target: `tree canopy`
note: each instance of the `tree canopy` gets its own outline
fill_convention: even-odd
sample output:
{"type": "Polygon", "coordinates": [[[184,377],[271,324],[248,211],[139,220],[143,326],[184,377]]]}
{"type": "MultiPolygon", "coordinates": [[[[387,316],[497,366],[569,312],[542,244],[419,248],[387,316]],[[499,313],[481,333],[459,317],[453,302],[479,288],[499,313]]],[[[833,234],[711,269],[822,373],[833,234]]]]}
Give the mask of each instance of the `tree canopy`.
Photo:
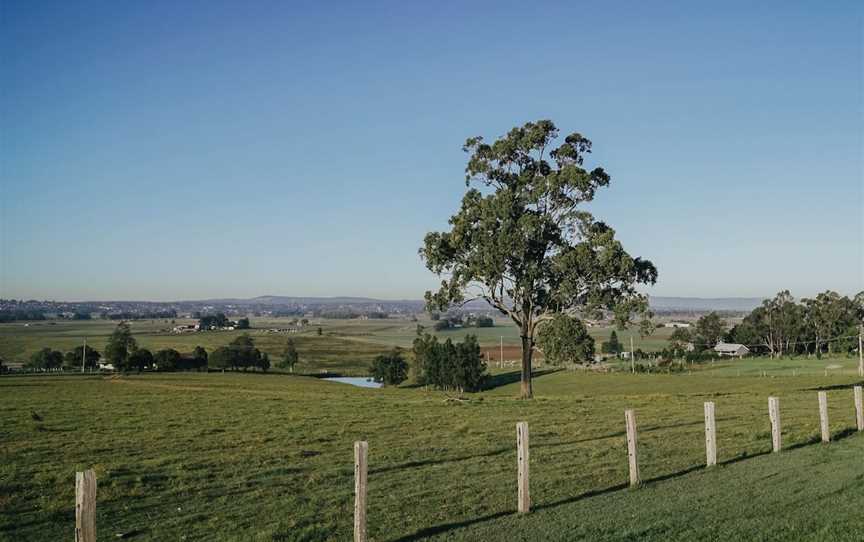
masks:
{"type": "Polygon", "coordinates": [[[126,322],[121,322],[117,326],[109,338],[104,351],[106,360],[112,364],[116,369],[125,371],[129,368],[127,362],[129,354],[137,348],[137,342],[132,336],[130,327],[126,322]]]}
{"type": "Polygon", "coordinates": [[[567,134],[562,144],[552,147],[560,132],[550,120],[542,120],[514,128],[490,145],[480,137],[469,138],[463,148],[469,155],[466,171],[466,191],[458,212],[449,219],[450,231],[427,233],[420,253],[428,269],[443,277],[439,290],[426,292],[427,309],[443,310],[471,299],[483,299],[519,326],[522,343],[522,397],[532,397],[531,364],[536,328],[560,313],[577,310],[587,313],[612,310],[620,324],[628,321],[633,313],[647,311],[647,298],[636,291],[636,284],[654,284],[658,273],[651,262],[630,256],[615,237],[613,229],[584,210],[581,204],[592,201],[598,189],[608,186],[611,178],[601,166],[586,170],[584,160],[591,151],[591,141],[578,133],[567,134]]]}
{"type": "Polygon", "coordinates": [[[391,352],[377,356],[374,360],[370,368],[371,373],[374,380],[385,385],[397,385],[406,380],[408,373],[408,365],[402,353],[401,349],[395,348],[391,352]]]}
{"type": "MultiPolygon", "coordinates": [[[[64,360],[63,362],[64,368],[72,370],[81,370],[84,346],[76,346],[72,351],[67,352],[64,356],[64,360]]],[[[87,345],[86,350],[86,362],[83,364],[85,369],[93,369],[97,367],[101,354],[93,348],[87,345]]]]}
{"type": "Polygon", "coordinates": [[[558,314],[546,325],[539,330],[538,343],[547,362],[554,365],[558,365],[566,363],[587,362],[593,361],[595,346],[594,340],[588,333],[587,329],[580,319],[564,314],[558,314]]]}
{"type": "Polygon", "coordinates": [[[294,343],[293,339],[289,338],[286,342],[283,352],[282,358],[279,362],[279,368],[288,368],[292,372],[294,371],[294,367],[299,360],[299,356],[294,343]]]}

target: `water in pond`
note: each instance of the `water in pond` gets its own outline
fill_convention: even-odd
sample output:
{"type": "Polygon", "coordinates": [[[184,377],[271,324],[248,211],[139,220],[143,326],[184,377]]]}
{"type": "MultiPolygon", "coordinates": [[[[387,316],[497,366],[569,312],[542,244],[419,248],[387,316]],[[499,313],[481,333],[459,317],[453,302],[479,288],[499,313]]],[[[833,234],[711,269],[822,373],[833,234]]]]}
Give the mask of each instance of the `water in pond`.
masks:
{"type": "Polygon", "coordinates": [[[343,383],[366,388],[378,388],[382,387],[382,383],[374,382],[371,378],[365,377],[330,377],[322,379],[324,380],[343,383]]]}

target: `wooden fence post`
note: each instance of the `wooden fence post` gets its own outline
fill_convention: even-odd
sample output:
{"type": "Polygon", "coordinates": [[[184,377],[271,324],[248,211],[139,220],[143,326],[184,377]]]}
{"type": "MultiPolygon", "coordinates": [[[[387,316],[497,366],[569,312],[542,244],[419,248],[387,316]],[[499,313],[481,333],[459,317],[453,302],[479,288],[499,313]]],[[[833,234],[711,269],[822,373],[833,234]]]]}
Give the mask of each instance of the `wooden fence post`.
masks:
{"type": "Polygon", "coordinates": [[[820,391],[818,394],[819,408],[820,418],[821,436],[822,442],[830,442],[830,435],[828,414],[827,395],[826,391],[820,391]]]}
{"type": "Polygon", "coordinates": [[[639,470],[637,452],[637,434],[635,413],[631,408],[625,411],[629,465],[630,479],[630,483],[631,487],[637,486],[641,484],[641,480],[639,470]]]}
{"type": "Polygon", "coordinates": [[[862,392],[862,386],[854,386],[854,398],[856,414],[856,423],[858,431],[864,431],[864,392],[862,392]]]}
{"type": "Polygon", "coordinates": [[[530,464],[529,447],[529,431],[527,422],[520,422],[516,424],[517,448],[517,465],[518,487],[518,513],[529,513],[531,505],[529,487],[529,468],[530,464]]]}
{"type": "Polygon", "coordinates": [[[864,378],[864,324],[859,326],[858,346],[858,350],[859,362],[858,371],[859,377],[864,378]]]}
{"type": "Polygon", "coordinates": [[[367,509],[367,481],[368,459],[368,443],[365,441],[357,441],[354,444],[355,466],[355,495],[354,518],[354,542],[366,542],[367,538],[366,511],[367,509]]]}
{"type": "Polygon", "coordinates": [[[779,398],[775,397],[769,397],[769,415],[771,423],[772,433],[772,442],[773,452],[780,452],[782,447],[781,424],[779,401],[779,398]]]}
{"type": "Polygon", "coordinates": [[[704,402],[705,428],[706,456],[706,466],[710,467],[716,465],[717,461],[717,452],[715,412],[715,406],[714,402],[704,402]]]}
{"type": "Polygon", "coordinates": [[[96,493],[97,485],[95,472],[91,469],[83,472],[76,472],[75,485],[76,490],[75,523],[75,542],[96,542],[96,523],[95,519],[96,499],[96,493]]]}

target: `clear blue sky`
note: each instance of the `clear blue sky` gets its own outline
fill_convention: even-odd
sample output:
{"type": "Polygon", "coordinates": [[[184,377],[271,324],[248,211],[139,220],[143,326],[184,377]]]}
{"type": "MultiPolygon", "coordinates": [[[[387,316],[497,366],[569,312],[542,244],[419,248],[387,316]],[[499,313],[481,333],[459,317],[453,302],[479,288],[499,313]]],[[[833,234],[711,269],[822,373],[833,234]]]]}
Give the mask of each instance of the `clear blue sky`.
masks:
{"type": "Polygon", "coordinates": [[[464,192],[462,142],[471,135],[493,138],[526,121],[550,117],[564,132],[579,131],[594,140],[594,161],[612,173],[612,186],[599,194],[591,210],[614,227],[630,253],[653,259],[661,275],[652,295],[763,296],[787,287],[800,297],[830,288],[849,294],[864,287],[864,203],[862,193],[862,2],[588,2],[534,3],[392,2],[388,3],[282,2],[4,2],[0,27],[0,297],[66,299],[177,299],[263,295],[358,295],[415,299],[437,282],[416,256],[425,232],[444,228],[464,192]]]}

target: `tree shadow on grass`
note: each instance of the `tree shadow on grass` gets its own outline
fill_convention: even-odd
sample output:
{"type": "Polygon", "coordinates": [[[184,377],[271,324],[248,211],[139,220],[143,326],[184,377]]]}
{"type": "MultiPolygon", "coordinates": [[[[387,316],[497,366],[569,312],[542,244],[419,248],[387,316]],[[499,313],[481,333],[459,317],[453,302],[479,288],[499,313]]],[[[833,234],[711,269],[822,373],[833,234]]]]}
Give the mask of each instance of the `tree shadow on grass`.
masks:
{"type": "Polygon", "coordinates": [[[855,386],[861,386],[864,382],[853,382],[853,383],[829,385],[805,388],[800,391],[828,391],[847,390],[851,390],[855,386]]]}
{"type": "Polygon", "coordinates": [[[490,521],[511,515],[514,511],[508,510],[482,516],[477,518],[443,524],[431,527],[421,529],[412,534],[392,540],[394,542],[408,542],[420,540],[453,530],[470,526],[479,523],[490,521]]]}
{"type": "MultiPolygon", "coordinates": [[[[396,539],[392,542],[407,542],[412,541],[481,523],[498,519],[516,513],[512,509],[471,519],[443,524],[418,530],[413,534],[396,539]]],[[[628,488],[628,484],[623,483],[601,489],[588,491],[574,496],[533,506],[531,510],[536,511],[551,509],[583,500],[623,490],[628,488]]],[[[690,466],[685,469],[657,476],[643,481],[642,485],[661,482],[685,476],[698,471],[703,471],[707,469],[704,464],[690,466]]],[[[744,454],[718,463],[718,465],[731,465],[749,459],[772,454],[769,450],[748,454],[744,454]]],[[[820,443],[821,439],[817,437],[813,437],[789,446],[783,450],[791,451],[820,443]]],[[[832,434],[832,442],[847,438],[857,433],[856,429],[848,428],[832,434]]],[[[507,448],[494,453],[499,453],[512,450],[507,448]]],[[[560,445],[563,443],[555,443],[554,445],[560,445]]]]}
{"type": "MultiPolygon", "coordinates": [[[[521,378],[521,371],[512,371],[509,372],[492,375],[487,379],[482,389],[486,391],[511,384],[519,382],[521,378]]],[[[534,379],[553,373],[560,371],[562,369],[544,369],[540,370],[532,371],[532,379],[534,379]]]]}

